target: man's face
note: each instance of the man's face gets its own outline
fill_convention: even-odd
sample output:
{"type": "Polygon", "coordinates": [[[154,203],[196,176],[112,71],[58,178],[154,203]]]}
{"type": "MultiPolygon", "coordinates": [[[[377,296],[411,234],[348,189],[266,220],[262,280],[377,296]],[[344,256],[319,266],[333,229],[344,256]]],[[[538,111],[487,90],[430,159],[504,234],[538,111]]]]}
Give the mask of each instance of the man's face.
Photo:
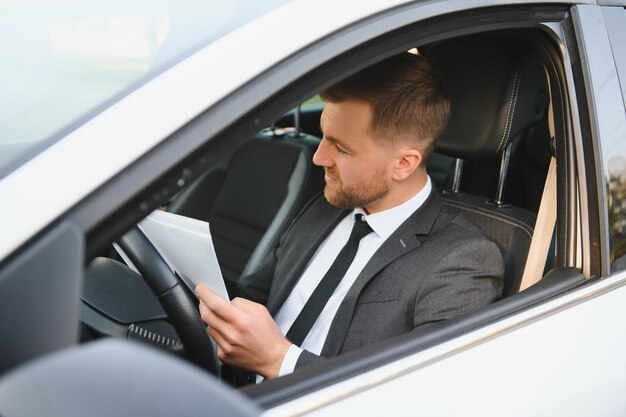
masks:
{"type": "Polygon", "coordinates": [[[369,131],[370,122],[372,118],[370,104],[358,101],[345,101],[340,103],[327,102],[321,116],[321,126],[323,133],[323,138],[313,158],[315,164],[324,168],[326,185],[324,192],[326,198],[333,206],[345,208],[363,207],[370,213],[385,209],[385,198],[388,194],[392,185],[389,152],[380,144],[384,141],[374,139],[369,131]]]}

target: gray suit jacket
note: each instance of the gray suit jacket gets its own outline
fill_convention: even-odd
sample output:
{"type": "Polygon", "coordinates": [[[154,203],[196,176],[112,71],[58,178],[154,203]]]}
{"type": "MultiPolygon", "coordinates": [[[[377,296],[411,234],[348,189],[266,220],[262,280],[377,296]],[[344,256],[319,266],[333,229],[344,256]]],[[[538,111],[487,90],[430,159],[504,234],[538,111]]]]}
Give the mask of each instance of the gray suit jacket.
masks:
{"type": "MultiPolygon", "coordinates": [[[[382,245],[362,270],[337,311],[321,353],[321,357],[331,357],[379,341],[408,332],[422,325],[439,321],[488,305],[500,296],[504,270],[501,252],[495,243],[483,235],[476,227],[457,215],[450,214],[442,207],[437,192],[433,190],[426,202],[403,223],[382,245]]],[[[322,196],[318,196],[303,209],[283,236],[275,253],[255,272],[242,278],[239,283],[243,296],[266,305],[271,314],[275,314],[291,292],[317,248],[335,227],[350,211],[332,207],[322,196]]],[[[297,367],[319,360],[318,356],[306,351],[298,359],[297,367]]]]}

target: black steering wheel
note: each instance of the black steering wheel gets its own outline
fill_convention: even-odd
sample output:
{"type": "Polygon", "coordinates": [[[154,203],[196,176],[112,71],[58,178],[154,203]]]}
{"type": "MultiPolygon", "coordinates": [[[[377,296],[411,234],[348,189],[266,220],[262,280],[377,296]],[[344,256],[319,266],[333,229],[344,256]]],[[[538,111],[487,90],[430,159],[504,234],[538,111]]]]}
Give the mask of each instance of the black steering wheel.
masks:
{"type": "Polygon", "coordinates": [[[165,261],[149,240],[138,227],[134,226],[131,230],[125,233],[117,242],[144,278],[162,306],[179,336],[189,358],[196,364],[214,374],[219,376],[219,362],[213,345],[199,314],[196,300],[187,289],[186,285],[169,267],[165,261]]]}

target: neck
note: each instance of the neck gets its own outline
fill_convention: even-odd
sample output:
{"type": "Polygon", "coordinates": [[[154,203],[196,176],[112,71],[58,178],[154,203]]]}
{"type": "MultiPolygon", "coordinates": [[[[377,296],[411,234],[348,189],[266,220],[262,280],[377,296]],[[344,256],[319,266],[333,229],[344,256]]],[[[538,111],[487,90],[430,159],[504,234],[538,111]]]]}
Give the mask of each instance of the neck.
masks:
{"type": "Polygon", "coordinates": [[[423,190],[427,183],[427,175],[426,170],[422,172],[415,172],[413,176],[408,177],[404,180],[400,182],[394,182],[385,196],[363,207],[367,214],[371,214],[393,208],[406,202],[422,190],[423,190]]]}

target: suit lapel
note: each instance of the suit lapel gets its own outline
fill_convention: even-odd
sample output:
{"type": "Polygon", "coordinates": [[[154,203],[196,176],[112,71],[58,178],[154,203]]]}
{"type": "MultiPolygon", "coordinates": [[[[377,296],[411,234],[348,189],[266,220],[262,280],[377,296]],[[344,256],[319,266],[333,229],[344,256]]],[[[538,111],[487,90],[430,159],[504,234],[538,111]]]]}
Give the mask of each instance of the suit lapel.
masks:
{"type": "Polygon", "coordinates": [[[306,266],[317,249],[337,225],[350,211],[333,208],[329,205],[330,213],[324,213],[314,217],[322,220],[310,225],[309,229],[300,233],[301,238],[291,241],[284,258],[294,262],[287,267],[287,273],[282,276],[275,277],[276,282],[273,284],[271,293],[268,300],[267,307],[270,314],[274,315],[286,300],[301,276],[306,266]]]}
{"type": "Polygon", "coordinates": [[[339,355],[348,332],[359,296],[367,284],[385,267],[400,257],[418,248],[431,231],[441,208],[437,192],[433,190],[424,204],[409,217],[383,244],[375,253],[359,275],[343,300],[332,323],[324,346],[321,353],[325,357],[329,357],[339,355]]]}

